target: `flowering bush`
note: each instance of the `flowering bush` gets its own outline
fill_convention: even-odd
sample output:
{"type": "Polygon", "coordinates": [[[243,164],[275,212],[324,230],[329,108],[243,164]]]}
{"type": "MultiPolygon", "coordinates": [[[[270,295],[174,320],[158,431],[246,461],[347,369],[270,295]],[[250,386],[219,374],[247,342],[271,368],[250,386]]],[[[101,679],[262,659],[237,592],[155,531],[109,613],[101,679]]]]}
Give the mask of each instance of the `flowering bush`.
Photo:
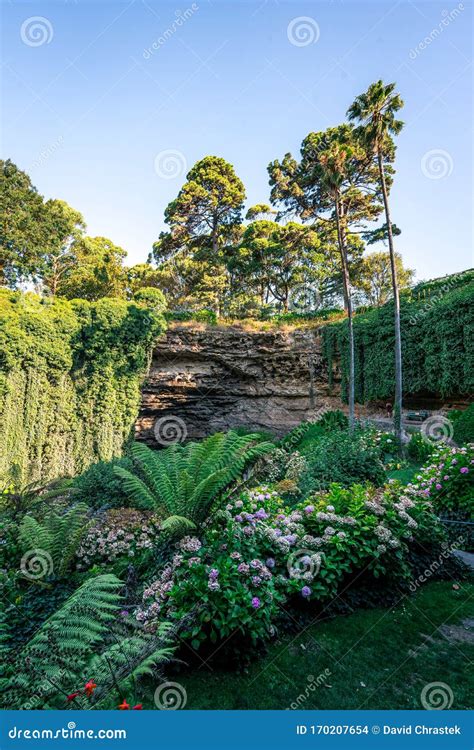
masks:
{"type": "Polygon", "coordinates": [[[301,483],[302,490],[307,492],[316,489],[326,489],[332,483],[336,482],[347,487],[355,483],[369,481],[380,487],[384,482],[385,474],[382,459],[382,451],[374,440],[373,431],[359,428],[353,431],[335,431],[305,447],[304,452],[309,467],[301,483]]]}
{"type": "Polygon", "coordinates": [[[78,569],[87,569],[93,565],[110,563],[125,555],[130,558],[140,558],[147,550],[151,550],[157,538],[159,531],[156,518],[149,512],[144,512],[128,508],[113,509],[102,515],[90,526],[77,552],[78,564],[78,569]]]}
{"type": "Polygon", "coordinates": [[[444,513],[460,512],[471,517],[474,509],[474,443],[458,448],[443,444],[433,451],[430,463],[423,467],[416,478],[416,482],[407,486],[407,494],[411,497],[429,499],[437,512],[444,513]]]}
{"type": "Polygon", "coordinates": [[[202,538],[187,537],[182,540],[173,559],[155,582],[144,591],[143,604],[137,613],[137,619],[149,629],[153,629],[161,619],[181,619],[193,611],[192,625],[182,634],[196,649],[209,638],[212,643],[227,639],[237,630],[254,644],[272,635],[280,604],[296,596],[301,601],[323,601],[334,596],[345,577],[366,568],[375,576],[409,577],[408,553],[410,544],[416,541],[424,543],[443,537],[428,500],[422,497],[413,499],[405,495],[398,482],[392,482],[383,489],[355,485],[348,489],[335,485],[290,509],[275,492],[264,486],[244,493],[210,522],[202,538]]]}

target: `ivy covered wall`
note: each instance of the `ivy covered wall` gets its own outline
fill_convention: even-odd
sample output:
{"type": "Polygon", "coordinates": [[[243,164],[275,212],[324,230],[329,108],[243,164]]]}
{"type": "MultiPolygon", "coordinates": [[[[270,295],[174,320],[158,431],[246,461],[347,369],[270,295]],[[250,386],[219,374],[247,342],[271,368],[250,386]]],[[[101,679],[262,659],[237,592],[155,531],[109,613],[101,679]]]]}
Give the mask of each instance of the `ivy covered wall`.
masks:
{"type": "MultiPolygon", "coordinates": [[[[474,270],[419,285],[401,296],[401,316],[404,395],[427,393],[442,397],[474,395],[474,270]]],[[[382,399],[394,399],[394,343],[393,302],[381,307],[356,315],[354,319],[355,354],[355,396],[359,403],[382,399]]],[[[323,330],[323,345],[325,357],[331,378],[336,358],[341,368],[343,397],[347,397],[348,358],[347,333],[347,321],[326,325],[323,330]]]]}
{"type": "Polygon", "coordinates": [[[141,380],[147,368],[153,344],[165,327],[162,315],[145,304],[115,299],[102,299],[96,302],[50,298],[43,299],[33,294],[0,290],[0,478],[14,478],[17,484],[79,473],[92,462],[119,455],[130,436],[138,410],[141,380]]]}

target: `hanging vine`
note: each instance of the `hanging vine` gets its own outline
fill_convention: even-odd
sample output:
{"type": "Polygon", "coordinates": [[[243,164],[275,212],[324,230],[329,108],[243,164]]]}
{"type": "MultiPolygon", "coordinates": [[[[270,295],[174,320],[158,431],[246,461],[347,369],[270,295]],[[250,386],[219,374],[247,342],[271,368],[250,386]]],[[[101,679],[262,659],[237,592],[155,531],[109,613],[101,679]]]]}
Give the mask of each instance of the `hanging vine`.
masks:
{"type": "MultiPolygon", "coordinates": [[[[402,347],[404,391],[406,395],[427,392],[443,397],[459,395],[468,396],[474,394],[474,272],[470,271],[441,280],[422,285],[401,296],[402,347]]],[[[361,403],[376,400],[394,398],[394,341],[393,304],[388,302],[385,306],[355,315],[354,326],[356,357],[356,399],[361,403]]],[[[323,350],[330,378],[336,353],[340,360],[342,396],[347,399],[348,362],[347,357],[347,321],[325,325],[323,329],[323,350]]]]}
{"type": "Polygon", "coordinates": [[[138,411],[141,379],[146,371],[153,343],[166,327],[163,317],[145,304],[115,299],[103,299],[92,303],[81,300],[42,299],[33,294],[0,290],[0,477],[7,478],[14,474],[18,483],[81,473],[91,462],[119,455],[129,437],[138,411]]]}

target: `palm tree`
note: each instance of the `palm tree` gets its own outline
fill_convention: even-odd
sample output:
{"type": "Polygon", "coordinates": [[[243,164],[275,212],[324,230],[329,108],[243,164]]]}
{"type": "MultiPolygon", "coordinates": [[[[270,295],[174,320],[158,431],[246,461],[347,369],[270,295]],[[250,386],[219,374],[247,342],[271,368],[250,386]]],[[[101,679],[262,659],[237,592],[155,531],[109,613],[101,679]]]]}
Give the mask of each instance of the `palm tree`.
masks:
{"type": "Polygon", "coordinates": [[[404,124],[394,116],[403,106],[403,101],[395,89],[395,83],[385,84],[380,80],[369,86],[366,92],[358,96],[347,112],[349,120],[358,122],[359,126],[357,130],[366,147],[370,148],[377,161],[385,213],[387,237],[389,248],[394,304],[395,332],[395,387],[394,428],[397,439],[401,442],[402,432],[402,368],[400,306],[395,252],[393,238],[393,229],[391,221],[388,194],[390,181],[387,177],[385,163],[394,159],[394,147],[392,136],[400,134],[404,124]]]}

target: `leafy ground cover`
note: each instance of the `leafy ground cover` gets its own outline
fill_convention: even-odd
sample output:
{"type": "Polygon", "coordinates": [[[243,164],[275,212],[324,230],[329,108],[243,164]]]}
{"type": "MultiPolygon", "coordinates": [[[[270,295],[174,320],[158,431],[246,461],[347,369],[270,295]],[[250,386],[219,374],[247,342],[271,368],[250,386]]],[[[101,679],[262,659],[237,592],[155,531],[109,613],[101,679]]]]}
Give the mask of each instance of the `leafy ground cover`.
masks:
{"type": "Polygon", "coordinates": [[[312,709],[423,709],[420,696],[424,686],[434,682],[442,682],[448,685],[453,695],[452,709],[469,709],[472,704],[474,677],[470,664],[474,658],[474,583],[445,581],[428,584],[412,597],[402,597],[400,603],[392,608],[366,610],[311,625],[300,633],[283,638],[271,647],[263,659],[254,661],[245,673],[235,674],[204,664],[189,674],[181,674],[177,677],[187,690],[187,709],[283,709],[287,708],[312,709]]]}

